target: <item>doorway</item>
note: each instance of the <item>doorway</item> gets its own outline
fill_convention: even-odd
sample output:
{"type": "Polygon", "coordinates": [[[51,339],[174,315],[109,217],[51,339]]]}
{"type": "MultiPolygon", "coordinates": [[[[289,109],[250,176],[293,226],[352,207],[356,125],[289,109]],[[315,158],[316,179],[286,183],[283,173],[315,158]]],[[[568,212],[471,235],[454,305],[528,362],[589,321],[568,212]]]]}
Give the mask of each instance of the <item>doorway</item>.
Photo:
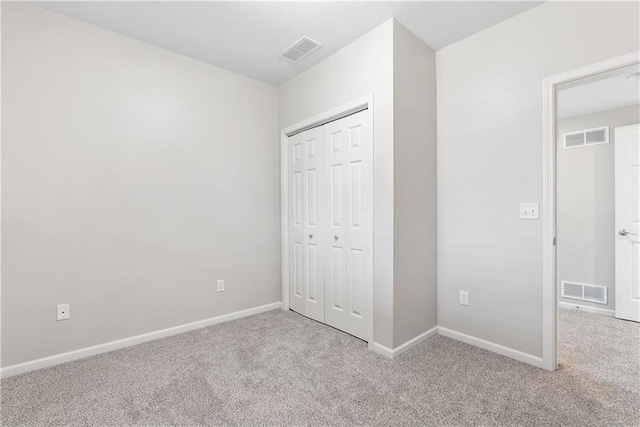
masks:
{"type": "Polygon", "coordinates": [[[369,342],[368,325],[370,315],[366,306],[366,300],[373,283],[373,141],[368,111],[364,110],[288,137],[289,167],[288,173],[289,187],[288,199],[289,209],[290,285],[289,294],[290,308],[298,313],[341,330],[369,342]]]}
{"type": "Polygon", "coordinates": [[[374,232],[373,101],[370,95],[298,124],[282,131],[282,241],[283,309],[293,311],[346,332],[368,342],[368,348],[373,350],[374,338],[373,334],[374,232]]]}
{"type": "Polygon", "coordinates": [[[543,368],[555,370],[560,359],[558,325],[565,327],[577,319],[577,312],[590,313],[585,318],[593,321],[592,329],[597,330],[600,318],[588,316],[605,316],[640,322],[640,248],[637,237],[640,220],[640,139],[640,81],[639,57],[638,52],[547,79],[544,83],[545,107],[545,171],[545,194],[542,211],[544,234],[543,368]]]}

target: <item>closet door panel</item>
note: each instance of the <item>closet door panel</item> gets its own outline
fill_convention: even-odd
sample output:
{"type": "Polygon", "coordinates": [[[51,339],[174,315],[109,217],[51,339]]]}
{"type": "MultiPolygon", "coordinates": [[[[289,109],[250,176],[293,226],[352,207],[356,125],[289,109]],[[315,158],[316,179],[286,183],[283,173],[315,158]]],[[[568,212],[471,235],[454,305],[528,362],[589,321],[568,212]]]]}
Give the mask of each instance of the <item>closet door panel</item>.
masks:
{"type": "Polygon", "coordinates": [[[324,173],[323,166],[323,133],[321,128],[314,128],[302,133],[302,141],[304,165],[303,170],[303,181],[304,185],[303,196],[304,211],[303,220],[304,230],[303,241],[304,263],[305,267],[304,284],[305,295],[304,302],[304,314],[309,317],[322,322],[325,322],[324,303],[325,288],[324,281],[324,268],[326,252],[326,212],[324,205],[323,177],[324,173]]]}
{"type": "Polygon", "coordinates": [[[368,121],[370,117],[365,111],[345,118],[342,123],[346,140],[345,164],[346,172],[345,196],[346,200],[346,246],[347,260],[346,264],[347,292],[348,298],[346,302],[347,324],[346,332],[368,341],[369,332],[368,328],[371,302],[369,290],[373,285],[373,141],[368,121]]]}
{"type": "Polygon", "coordinates": [[[288,197],[289,201],[289,292],[290,309],[305,315],[305,286],[304,279],[306,270],[304,259],[304,219],[305,214],[304,197],[304,165],[302,135],[298,134],[289,138],[288,142],[289,156],[289,193],[288,197]]]}
{"type": "Polygon", "coordinates": [[[328,215],[327,235],[329,248],[329,255],[327,259],[325,285],[326,292],[325,311],[325,319],[326,323],[336,328],[346,331],[347,325],[346,306],[348,296],[347,292],[346,263],[345,231],[346,217],[346,179],[344,162],[345,158],[346,141],[343,130],[338,121],[323,125],[325,144],[325,203],[327,207],[328,215]]]}

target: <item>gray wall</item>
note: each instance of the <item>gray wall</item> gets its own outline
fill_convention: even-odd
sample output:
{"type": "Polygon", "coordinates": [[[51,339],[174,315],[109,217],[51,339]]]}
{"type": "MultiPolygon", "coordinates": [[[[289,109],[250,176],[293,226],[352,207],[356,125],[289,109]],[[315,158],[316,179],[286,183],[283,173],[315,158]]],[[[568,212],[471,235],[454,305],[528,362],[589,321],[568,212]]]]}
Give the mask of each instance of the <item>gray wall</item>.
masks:
{"type": "Polygon", "coordinates": [[[353,42],[318,64],[279,87],[279,110],[280,128],[285,128],[366,95],[373,94],[374,100],[374,239],[375,243],[374,260],[374,341],[384,346],[393,347],[393,337],[393,180],[393,20],[389,20],[353,42]]]}
{"type": "Polygon", "coordinates": [[[279,301],[280,297],[279,215],[279,145],[276,88],[24,3],[2,2],[2,250],[2,365],[9,365],[279,301]],[[57,303],[71,303],[71,320],[55,322],[57,303]],[[215,283],[220,277],[226,280],[226,292],[216,294],[215,283]]]}
{"type": "MultiPolygon", "coordinates": [[[[640,107],[634,106],[592,114],[564,119],[558,122],[557,191],[558,261],[558,290],[560,294],[560,281],[565,280],[604,286],[608,287],[608,305],[560,297],[561,302],[584,305],[614,310],[615,306],[615,173],[614,165],[615,128],[640,122],[640,107]],[[594,128],[604,126],[610,126],[610,143],[606,144],[562,150],[562,137],[564,133],[594,128]]],[[[563,101],[562,91],[559,96],[559,104],[563,101]]]]}
{"type": "Polygon", "coordinates": [[[540,221],[519,220],[519,202],[541,202],[542,192],[542,82],[543,78],[640,49],[638,37],[640,6],[637,2],[549,2],[436,52],[438,116],[438,321],[441,326],[536,356],[542,356],[542,229],[540,221]],[[470,306],[461,306],[458,301],[458,292],[461,288],[470,291],[470,306]]]}
{"type": "Polygon", "coordinates": [[[435,52],[401,24],[395,21],[394,30],[394,200],[394,297],[393,340],[396,347],[437,325],[436,270],[436,111],[435,52]]]}

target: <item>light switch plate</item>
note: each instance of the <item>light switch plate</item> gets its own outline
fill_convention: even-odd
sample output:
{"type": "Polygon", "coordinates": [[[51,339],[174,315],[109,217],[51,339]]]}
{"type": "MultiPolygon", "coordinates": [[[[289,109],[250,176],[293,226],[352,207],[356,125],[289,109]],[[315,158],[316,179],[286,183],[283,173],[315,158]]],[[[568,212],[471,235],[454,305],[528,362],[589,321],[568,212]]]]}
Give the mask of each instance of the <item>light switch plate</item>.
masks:
{"type": "Polygon", "coordinates": [[[224,292],[225,287],[223,279],[219,279],[218,281],[217,279],[217,292],[224,292]]]}
{"type": "Polygon", "coordinates": [[[520,219],[535,220],[539,219],[539,203],[520,203],[520,219]]]}

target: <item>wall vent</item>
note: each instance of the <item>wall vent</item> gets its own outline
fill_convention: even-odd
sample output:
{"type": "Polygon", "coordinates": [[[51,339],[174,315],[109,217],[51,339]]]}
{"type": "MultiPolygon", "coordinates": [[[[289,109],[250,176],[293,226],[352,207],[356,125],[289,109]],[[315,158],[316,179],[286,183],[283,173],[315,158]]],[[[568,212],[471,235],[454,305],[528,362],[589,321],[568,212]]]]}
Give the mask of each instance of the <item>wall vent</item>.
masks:
{"type": "Polygon", "coordinates": [[[566,149],[582,147],[609,143],[609,126],[567,133],[563,134],[563,148],[566,149]]]}
{"type": "Polygon", "coordinates": [[[306,36],[304,36],[283,52],[282,55],[287,58],[294,62],[297,62],[321,46],[318,42],[306,36]]]}
{"type": "Polygon", "coordinates": [[[604,286],[595,285],[566,281],[561,281],[561,296],[563,297],[604,304],[607,305],[607,294],[608,288],[604,286]]]}

